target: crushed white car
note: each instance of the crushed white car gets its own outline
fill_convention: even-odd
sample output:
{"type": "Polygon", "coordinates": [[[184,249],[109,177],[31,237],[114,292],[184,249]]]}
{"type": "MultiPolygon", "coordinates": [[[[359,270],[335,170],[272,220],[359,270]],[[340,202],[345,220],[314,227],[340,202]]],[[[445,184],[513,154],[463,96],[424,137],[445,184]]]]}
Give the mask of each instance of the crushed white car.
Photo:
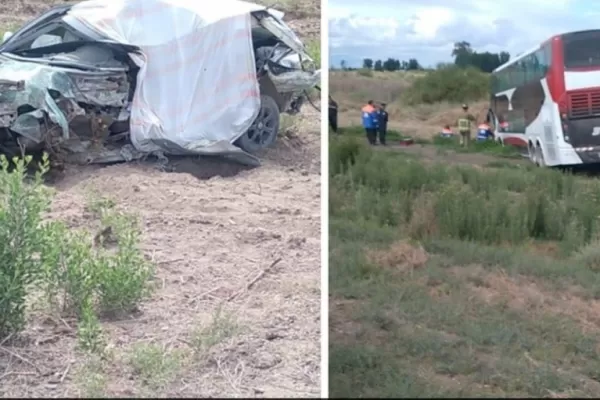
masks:
{"type": "Polygon", "coordinates": [[[61,155],[67,162],[86,163],[104,163],[134,160],[153,154],[163,158],[165,154],[188,155],[228,155],[250,164],[259,162],[252,154],[274,143],[279,129],[280,113],[298,113],[308,90],[320,83],[320,70],[307,53],[303,44],[282,19],[283,13],[255,4],[236,0],[207,1],[165,0],[89,0],[77,4],[55,7],[15,32],[6,34],[0,48],[0,151],[9,155],[42,150],[61,155]]]}

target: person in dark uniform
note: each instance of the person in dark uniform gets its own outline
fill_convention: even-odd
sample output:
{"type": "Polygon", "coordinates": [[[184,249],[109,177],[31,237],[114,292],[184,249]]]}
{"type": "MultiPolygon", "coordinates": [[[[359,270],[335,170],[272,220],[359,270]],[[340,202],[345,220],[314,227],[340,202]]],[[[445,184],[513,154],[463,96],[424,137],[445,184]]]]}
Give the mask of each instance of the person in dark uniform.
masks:
{"type": "Polygon", "coordinates": [[[388,119],[389,116],[386,110],[386,104],[382,102],[378,110],[378,127],[379,141],[381,145],[386,145],[386,139],[388,119]]]}
{"type": "Polygon", "coordinates": [[[336,103],[330,95],[329,98],[329,124],[334,133],[338,133],[338,119],[337,121],[338,113],[338,106],[337,101],[336,103]]]}

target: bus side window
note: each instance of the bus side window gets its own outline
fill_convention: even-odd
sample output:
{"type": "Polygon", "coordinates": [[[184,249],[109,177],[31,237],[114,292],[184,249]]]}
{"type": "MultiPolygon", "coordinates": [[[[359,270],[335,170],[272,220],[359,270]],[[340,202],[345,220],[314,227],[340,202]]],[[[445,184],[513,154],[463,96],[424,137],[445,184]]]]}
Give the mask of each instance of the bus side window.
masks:
{"type": "Polygon", "coordinates": [[[543,62],[542,68],[544,72],[544,74],[547,74],[551,66],[552,54],[551,43],[547,43],[543,45],[542,50],[544,55],[543,60],[544,58],[544,64],[543,62]]]}

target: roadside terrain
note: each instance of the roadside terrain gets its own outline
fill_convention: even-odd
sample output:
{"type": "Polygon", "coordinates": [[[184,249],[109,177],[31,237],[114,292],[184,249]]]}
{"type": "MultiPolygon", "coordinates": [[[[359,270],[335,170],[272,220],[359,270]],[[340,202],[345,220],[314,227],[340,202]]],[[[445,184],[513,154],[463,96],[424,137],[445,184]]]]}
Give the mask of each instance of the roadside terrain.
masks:
{"type": "MultiPolygon", "coordinates": [[[[394,84],[379,79],[357,75],[371,82],[345,94],[338,90],[336,100],[350,111],[359,106],[359,96],[389,102],[396,138],[411,136],[420,142],[412,146],[368,147],[358,128],[358,116],[346,110],[349,122],[339,122],[347,130],[340,136],[330,134],[330,392],[332,397],[358,396],[363,397],[596,397],[600,395],[599,359],[600,321],[598,310],[598,232],[600,181],[594,178],[532,167],[528,161],[492,146],[465,151],[433,137],[444,119],[461,105],[443,103],[407,105],[401,101],[401,93],[411,86],[406,75],[396,95],[368,91],[379,86],[389,91],[394,84]]],[[[330,79],[332,86],[350,85],[348,77],[336,81],[335,72],[330,79]]]]}
{"type": "MultiPolygon", "coordinates": [[[[299,116],[284,117],[281,135],[275,147],[259,155],[264,165],[252,170],[216,159],[172,159],[173,172],[162,172],[143,162],[99,167],[67,166],[63,171],[53,172],[48,184],[55,192],[48,219],[65,222],[69,228],[96,232],[91,203],[103,203],[120,212],[137,215],[141,226],[140,247],[144,257],[156,267],[152,295],[140,304],[137,311],[119,318],[100,318],[106,348],[99,355],[81,351],[81,321],[35,306],[29,314],[26,329],[19,339],[0,343],[0,396],[9,397],[320,397],[320,113],[307,104],[299,116]]],[[[285,18],[310,44],[318,44],[320,25],[320,6],[317,0],[283,3],[279,8],[289,13],[285,18]]],[[[0,4],[0,25],[5,30],[12,29],[58,1],[12,1],[0,4]]]]}

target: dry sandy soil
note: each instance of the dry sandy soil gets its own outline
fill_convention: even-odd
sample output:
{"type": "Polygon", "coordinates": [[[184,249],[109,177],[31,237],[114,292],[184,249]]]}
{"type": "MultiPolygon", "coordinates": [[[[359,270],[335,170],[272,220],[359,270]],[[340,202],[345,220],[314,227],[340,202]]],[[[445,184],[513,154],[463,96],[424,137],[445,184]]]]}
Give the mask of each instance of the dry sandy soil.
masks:
{"type": "MultiPolygon", "coordinates": [[[[157,264],[159,288],[152,298],[143,304],[139,314],[123,320],[102,322],[113,356],[102,360],[84,357],[76,348],[76,321],[62,320],[46,315],[33,315],[19,345],[0,344],[0,395],[4,397],[42,396],[47,397],[82,396],[107,397],[123,396],[232,397],[320,397],[320,114],[307,105],[274,147],[262,155],[263,166],[249,170],[219,161],[178,160],[174,162],[175,172],[161,172],[145,164],[125,164],[106,167],[69,167],[51,183],[58,190],[50,217],[65,220],[71,227],[86,227],[90,220],[84,206],[91,190],[116,201],[118,208],[136,213],[142,218],[142,250],[157,264]],[[143,347],[152,345],[161,349],[161,356],[146,354],[146,363],[157,372],[156,379],[144,379],[137,374],[130,361],[143,347]],[[191,356],[191,341],[202,331],[212,345],[201,358],[191,356]]],[[[317,39],[319,34],[319,1],[288,3],[293,25],[304,38],[317,39]]],[[[0,24],[22,22],[56,1],[21,1],[2,2],[0,6],[0,24]]]]}

